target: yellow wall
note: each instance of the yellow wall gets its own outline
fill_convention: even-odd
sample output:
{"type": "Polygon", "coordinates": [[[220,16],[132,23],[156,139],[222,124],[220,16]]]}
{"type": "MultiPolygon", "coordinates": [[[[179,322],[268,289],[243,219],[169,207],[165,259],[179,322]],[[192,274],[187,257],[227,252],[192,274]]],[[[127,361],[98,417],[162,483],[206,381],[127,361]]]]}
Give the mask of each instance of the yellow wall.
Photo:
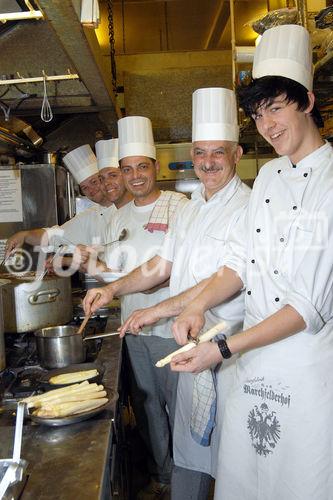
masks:
{"type": "Polygon", "coordinates": [[[307,0],[307,7],[308,11],[318,11],[324,9],[326,6],[326,0],[307,0]]]}
{"type": "Polygon", "coordinates": [[[227,50],[214,50],[210,51],[173,52],[164,52],[116,56],[117,71],[118,85],[123,85],[123,73],[126,71],[133,73],[145,71],[158,71],[172,69],[194,68],[227,65],[231,65],[231,51],[227,50]]]}

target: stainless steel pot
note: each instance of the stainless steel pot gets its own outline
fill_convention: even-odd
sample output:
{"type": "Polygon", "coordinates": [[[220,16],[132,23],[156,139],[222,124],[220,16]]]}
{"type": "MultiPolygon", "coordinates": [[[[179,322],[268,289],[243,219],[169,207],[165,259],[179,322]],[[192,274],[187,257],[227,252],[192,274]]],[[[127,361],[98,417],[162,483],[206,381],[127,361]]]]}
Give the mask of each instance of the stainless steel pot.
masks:
{"type": "Polygon", "coordinates": [[[72,308],[71,285],[70,278],[54,276],[46,276],[42,281],[36,282],[33,276],[19,278],[19,277],[14,278],[9,275],[9,283],[3,286],[3,294],[4,326],[5,332],[22,332],[33,331],[43,327],[68,323],[72,318],[72,308]]]}
{"type": "Polygon", "coordinates": [[[120,333],[115,332],[100,334],[89,336],[83,338],[82,335],[77,333],[79,328],[71,325],[53,327],[43,328],[35,332],[37,348],[38,359],[41,366],[47,369],[62,368],[74,364],[83,363],[86,359],[86,350],[84,342],[90,340],[117,335],[120,333]]]}
{"type": "Polygon", "coordinates": [[[67,325],[65,326],[60,326],[44,328],[35,331],[38,358],[40,365],[47,369],[60,368],[79,363],[84,362],[86,357],[86,351],[81,335],[77,335],[77,327],[67,325]]]}

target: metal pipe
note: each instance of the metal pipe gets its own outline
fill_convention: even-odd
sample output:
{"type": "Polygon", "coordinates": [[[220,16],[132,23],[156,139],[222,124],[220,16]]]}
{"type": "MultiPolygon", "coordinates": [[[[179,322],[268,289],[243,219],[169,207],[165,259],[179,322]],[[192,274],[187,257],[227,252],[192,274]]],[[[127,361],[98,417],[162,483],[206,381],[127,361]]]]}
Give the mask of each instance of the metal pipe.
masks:
{"type": "Polygon", "coordinates": [[[235,89],[236,85],[236,57],[237,59],[236,51],[235,30],[234,6],[234,0],[229,0],[230,8],[230,13],[231,35],[231,39],[232,61],[232,81],[233,89],[235,89]]]}
{"type": "Polygon", "coordinates": [[[301,25],[307,29],[308,29],[308,19],[307,4],[306,0],[295,0],[296,8],[297,8],[301,24],[301,25]]]}

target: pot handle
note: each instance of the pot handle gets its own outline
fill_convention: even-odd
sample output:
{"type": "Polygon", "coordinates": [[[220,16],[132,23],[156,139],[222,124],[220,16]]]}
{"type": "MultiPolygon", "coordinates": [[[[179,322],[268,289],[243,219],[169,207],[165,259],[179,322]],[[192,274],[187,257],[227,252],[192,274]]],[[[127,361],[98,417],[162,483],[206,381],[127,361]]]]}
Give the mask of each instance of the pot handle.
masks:
{"type": "Polygon", "coordinates": [[[59,294],[60,294],[60,290],[57,288],[49,290],[43,290],[29,296],[28,298],[28,302],[32,305],[38,305],[47,303],[54,302],[59,294]]]}
{"type": "Polygon", "coordinates": [[[103,333],[99,334],[91,335],[84,337],[83,336],[83,341],[89,340],[93,340],[102,338],[107,337],[116,336],[118,335],[119,337],[119,332],[117,331],[118,332],[103,333]]]}

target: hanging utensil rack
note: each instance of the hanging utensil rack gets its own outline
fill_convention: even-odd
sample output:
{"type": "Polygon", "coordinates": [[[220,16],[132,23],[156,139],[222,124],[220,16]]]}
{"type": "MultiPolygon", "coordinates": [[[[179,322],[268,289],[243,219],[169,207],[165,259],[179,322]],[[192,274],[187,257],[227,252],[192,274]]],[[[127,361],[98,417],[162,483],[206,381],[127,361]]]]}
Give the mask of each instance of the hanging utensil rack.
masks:
{"type": "Polygon", "coordinates": [[[72,80],[81,78],[77,73],[71,73],[69,69],[67,74],[59,75],[54,75],[48,76],[44,70],[42,70],[42,76],[38,77],[27,77],[29,78],[22,77],[17,71],[17,78],[5,79],[0,79],[0,85],[13,85],[20,84],[33,83],[44,82],[44,80],[49,81],[72,80]]]}

